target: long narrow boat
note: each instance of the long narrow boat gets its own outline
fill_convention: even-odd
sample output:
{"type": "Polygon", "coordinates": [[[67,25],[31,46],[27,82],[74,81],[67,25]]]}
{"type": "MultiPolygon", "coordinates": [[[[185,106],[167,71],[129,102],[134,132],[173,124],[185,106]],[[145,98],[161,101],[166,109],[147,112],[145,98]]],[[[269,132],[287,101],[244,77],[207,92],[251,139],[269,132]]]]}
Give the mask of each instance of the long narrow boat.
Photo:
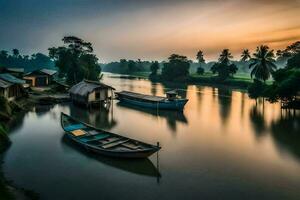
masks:
{"type": "Polygon", "coordinates": [[[156,96],[148,95],[137,93],[126,91],[122,91],[120,92],[116,92],[117,98],[122,102],[128,103],[134,105],[142,107],[157,109],[162,109],[179,110],[183,110],[184,107],[188,100],[189,99],[184,99],[178,98],[177,93],[173,91],[167,92],[165,97],[156,96]]]}
{"type": "Polygon", "coordinates": [[[160,150],[161,147],[149,144],[122,136],[96,128],[92,126],[77,120],[68,115],[61,113],[61,125],[67,136],[73,141],[82,147],[86,149],[102,155],[114,157],[125,158],[145,158],[160,150]]]}

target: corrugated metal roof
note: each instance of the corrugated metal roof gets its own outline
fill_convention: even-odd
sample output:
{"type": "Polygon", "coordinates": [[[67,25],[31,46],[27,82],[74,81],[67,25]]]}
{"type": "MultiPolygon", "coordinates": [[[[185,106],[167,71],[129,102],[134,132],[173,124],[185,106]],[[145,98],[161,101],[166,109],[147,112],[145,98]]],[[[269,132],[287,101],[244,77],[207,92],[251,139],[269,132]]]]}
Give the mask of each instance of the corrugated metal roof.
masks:
{"type": "Polygon", "coordinates": [[[24,73],[24,68],[7,68],[8,71],[20,73],[24,73]]]}
{"type": "Polygon", "coordinates": [[[71,87],[72,88],[68,91],[72,94],[82,96],[86,96],[90,93],[94,91],[95,89],[99,88],[103,88],[114,89],[113,87],[103,84],[99,82],[89,81],[84,80],[79,83],[71,87]]]}
{"type": "Polygon", "coordinates": [[[17,78],[10,74],[6,73],[2,74],[0,74],[0,79],[1,79],[7,82],[18,84],[25,84],[25,81],[17,78]]]}
{"type": "Polygon", "coordinates": [[[0,88],[6,88],[12,85],[12,84],[1,79],[0,80],[0,88]]]}
{"type": "Polygon", "coordinates": [[[41,69],[40,71],[46,74],[51,76],[57,73],[57,71],[55,70],[45,69],[41,69]]]}
{"type": "Polygon", "coordinates": [[[31,72],[26,73],[25,76],[29,76],[33,74],[44,74],[52,76],[53,75],[57,73],[57,71],[55,70],[46,69],[43,69],[39,70],[35,70],[31,72]]]}

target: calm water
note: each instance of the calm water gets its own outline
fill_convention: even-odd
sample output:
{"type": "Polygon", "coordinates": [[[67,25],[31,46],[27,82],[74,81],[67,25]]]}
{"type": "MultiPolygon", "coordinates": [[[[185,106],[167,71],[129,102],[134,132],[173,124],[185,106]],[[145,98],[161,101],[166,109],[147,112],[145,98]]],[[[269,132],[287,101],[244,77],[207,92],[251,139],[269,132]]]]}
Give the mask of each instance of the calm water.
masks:
{"type": "Polygon", "coordinates": [[[156,95],[162,95],[171,88],[180,88],[180,95],[190,99],[183,113],[138,109],[119,104],[115,100],[109,110],[103,108],[90,112],[67,104],[61,105],[36,107],[34,112],[27,113],[22,120],[12,128],[10,136],[13,144],[6,154],[4,168],[5,176],[17,185],[40,193],[42,199],[176,199],[300,199],[300,113],[281,111],[279,105],[259,102],[257,104],[243,93],[220,88],[197,86],[187,86],[154,84],[144,80],[137,80],[119,79],[106,76],[104,82],[112,85],[119,90],[128,90],[156,95]],[[84,121],[102,128],[154,144],[159,141],[162,147],[162,151],[146,160],[137,161],[117,160],[89,154],[75,146],[63,137],[63,131],[60,126],[60,115],[62,111],[70,114],[84,121]]]}

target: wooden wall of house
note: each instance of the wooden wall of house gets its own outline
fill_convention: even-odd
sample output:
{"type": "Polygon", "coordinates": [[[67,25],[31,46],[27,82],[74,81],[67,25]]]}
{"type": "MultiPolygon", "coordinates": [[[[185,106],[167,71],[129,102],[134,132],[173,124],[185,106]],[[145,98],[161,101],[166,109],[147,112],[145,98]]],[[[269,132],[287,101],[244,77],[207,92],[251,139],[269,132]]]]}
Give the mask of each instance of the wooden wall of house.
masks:
{"type": "Polygon", "coordinates": [[[100,101],[98,100],[102,101],[107,100],[107,99],[109,96],[109,91],[111,90],[105,89],[99,89],[95,90],[91,93],[89,94],[88,99],[89,102],[96,101],[100,101]]]}
{"type": "Polygon", "coordinates": [[[22,96],[22,91],[21,87],[23,86],[16,84],[14,85],[9,86],[11,87],[4,88],[0,88],[0,95],[4,97],[9,101],[16,100],[14,99],[18,98],[22,96]]]}

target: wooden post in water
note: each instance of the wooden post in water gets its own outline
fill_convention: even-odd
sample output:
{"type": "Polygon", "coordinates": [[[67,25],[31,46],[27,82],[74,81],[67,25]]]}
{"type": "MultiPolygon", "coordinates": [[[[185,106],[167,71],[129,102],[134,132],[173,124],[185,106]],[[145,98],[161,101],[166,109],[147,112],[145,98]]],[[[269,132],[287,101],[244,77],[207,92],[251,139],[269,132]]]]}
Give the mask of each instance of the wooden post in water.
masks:
{"type": "MultiPolygon", "coordinates": [[[[160,176],[159,163],[159,151],[157,151],[157,169],[158,173],[157,176],[157,183],[161,182],[160,181],[160,176]]],[[[160,145],[158,141],[157,143],[157,147],[160,147],[160,145]]]]}

